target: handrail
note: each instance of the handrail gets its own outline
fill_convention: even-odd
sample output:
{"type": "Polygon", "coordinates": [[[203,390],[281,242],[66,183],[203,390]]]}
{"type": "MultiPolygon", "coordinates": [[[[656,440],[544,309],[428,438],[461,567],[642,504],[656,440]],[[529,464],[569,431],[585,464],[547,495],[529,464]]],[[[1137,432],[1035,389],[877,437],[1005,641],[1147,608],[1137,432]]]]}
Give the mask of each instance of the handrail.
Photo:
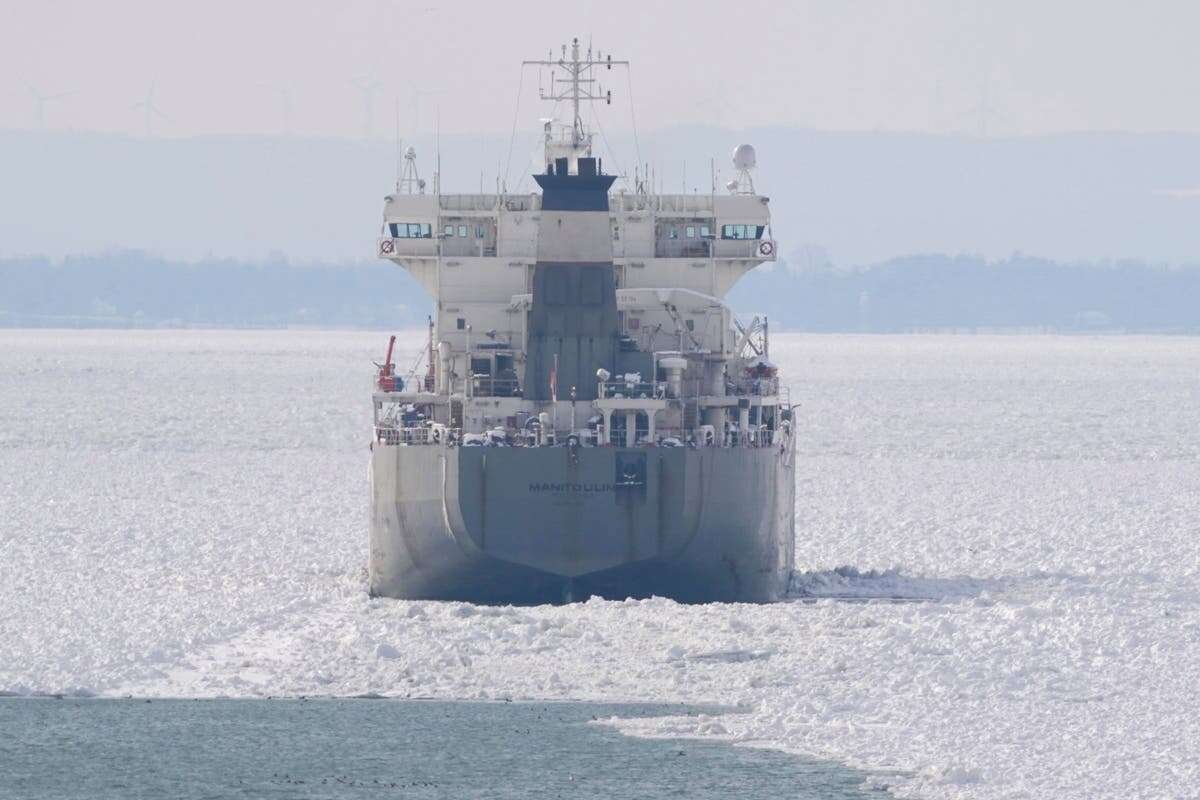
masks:
{"type": "Polygon", "coordinates": [[[474,396],[485,397],[517,397],[522,396],[519,381],[515,378],[501,378],[488,375],[472,375],[472,392],[474,396]]]}
{"type": "Polygon", "coordinates": [[[666,397],[666,382],[628,382],[621,380],[612,380],[602,383],[604,399],[631,398],[660,399],[666,397]]]}
{"type": "MultiPolygon", "coordinates": [[[[709,439],[710,432],[707,427],[684,428],[656,427],[654,442],[647,440],[648,429],[638,427],[635,447],[692,447],[696,448],[769,447],[781,442],[786,434],[782,428],[770,429],[759,426],[746,431],[738,431],[731,425],[722,439],[709,439]]],[[[377,424],[375,428],[375,443],[386,446],[437,446],[448,447],[472,445],[526,447],[539,446],[531,440],[509,432],[502,443],[490,440],[483,434],[464,436],[461,428],[449,428],[442,426],[422,425],[406,427],[377,424]]],[[[586,447],[623,447],[623,443],[597,441],[592,437],[585,437],[581,443],[586,447]]],[[[566,446],[567,436],[565,430],[555,437],[556,442],[542,446],[566,446]]]]}
{"type": "Polygon", "coordinates": [[[739,395],[762,396],[774,396],[779,395],[779,377],[760,377],[758,378],[739,378],[727,382],[727,388],[734,390],[730,394],[739,395]]]}
{"type": "MultiPolygon", "coordinates": [[[[690,401],[703,395],[703,381],[696,378],[685,378],[682,382],[682,393],[676,397],[670,390],[670,382],[662,381],[627,382],[622,380],[610,380],[602,383],[603,399],[665,399],[690,401]]],[[[782,404],[788,404],[788,388],[776,377],[730,379],[726,380],[727,396],[779,396],[782,404]]],[[[472,394],[479,397],[522,397],[521,382],[516,378],[492,376],[482,374],[472,376],[472,394]]],[[[390,389],[380,385],[378,374],[374,373],[371,379],[372,391],[410,395],[414,393],[428,394],[433,388],[427,375],[390,376],[390,389]]]]}

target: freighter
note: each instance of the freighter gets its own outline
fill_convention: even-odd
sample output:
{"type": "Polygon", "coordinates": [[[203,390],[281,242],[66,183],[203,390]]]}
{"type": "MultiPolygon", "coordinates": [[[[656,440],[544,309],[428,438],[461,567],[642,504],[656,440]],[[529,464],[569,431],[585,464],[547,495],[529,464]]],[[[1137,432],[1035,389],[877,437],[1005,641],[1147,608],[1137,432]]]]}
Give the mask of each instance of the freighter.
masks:
{"type": "Polygon", "coordinates": [[[686,602],[775,600],[787,590],[794,553],[794,439],[788,395],[769,356],[766,319],[741,324],[722,299],[741,275],[776,256],[767,200],[753,189],[754,149],[742,144],[734,150],[735,179],[705,194],[656,194],[642,177],[606,175],[580,112],[584,104],[612,98],[598,83],[600,72],[627,65],[573,41],[557,58],[525,63],[553,69],[542,99],[571,103],[572,121],[543,120],[545,167],[533,176],[540,193],[443,194],[436,174],[428,193],[409,147],[395,192],[386,198],[377,254],[407,269],[434,299],[424,368],[397,375],[390,346],[374,382],[369,584],[373,596],[499,603],[561,602],[574,599],[664,596],[686,602]]]}

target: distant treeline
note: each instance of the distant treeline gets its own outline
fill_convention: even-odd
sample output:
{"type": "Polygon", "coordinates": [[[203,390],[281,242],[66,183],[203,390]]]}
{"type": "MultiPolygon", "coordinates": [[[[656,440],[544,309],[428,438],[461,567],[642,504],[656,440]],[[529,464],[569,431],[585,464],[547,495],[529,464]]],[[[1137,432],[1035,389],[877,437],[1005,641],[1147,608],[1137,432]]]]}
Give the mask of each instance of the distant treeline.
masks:
{"type": "MultiPolygon", "coordinates": [[[[1169,268],[1137,262],[1068,265],[1019,255],[996,263],[975,257],[911,256],[852,270],[823,265],[798,268],[783,262],[753,271],[734,288],[727,301],[741,314],[766,313],[780,329],[826,332],[896,332],[934,330],[1000,330],[1111,331],[1200,333],[1200,268],[1169,268]]],[[[182,263],[138,253],[123,252],[50,261],[42,258],[0,259],[0,326],[13,327],[269,327],[302,326],[394,328],[420,325],[429,313],[432,301],[404,271],[384,263],[293,265],[282,259],[257,263],[210,260],[182,263]]]]}
{"type": "Polygon", "coordinates": [[[786,328],[818,332],[899,332],[941,330],[1040,330],[1070,332],[1104,331],[1200,333],[1200,266],[1175,268],[1130,261],[1093,264],[1066,264],[1018,255],[996,262],[968,256],[923,255],[893,259],[876,265],[849,270],[824,265],[798,268],[782,263],[753,271],[735,286],[726,300],[739,312],[765,313],[786,328]]]}
{"type": "Polygon", "coordinates": [[[135,252],[73,257],[53,262],[39,258],[13,258],[0,261],[0,327],[188,327],[197,326],[260,327],[310,326],[388,328],[420,324],[429,312],[430,300],[404,270],[378,261],[347,264],[290,265],[284,258],[258,263],[211,260],[178,263],[135,252]]]}

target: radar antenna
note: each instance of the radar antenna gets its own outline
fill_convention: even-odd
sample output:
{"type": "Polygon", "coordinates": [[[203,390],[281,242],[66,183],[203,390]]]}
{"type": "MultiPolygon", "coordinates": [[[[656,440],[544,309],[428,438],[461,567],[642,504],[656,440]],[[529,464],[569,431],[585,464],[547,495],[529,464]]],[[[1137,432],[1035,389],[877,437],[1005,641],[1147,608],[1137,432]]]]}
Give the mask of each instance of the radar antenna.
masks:
{"type": "Polygon", "coordinates": [[[614,66],[630,66],[628,61],[614,59],[589,46],[582,52],[578,37],[572,39],[569,56],[566,45],[562,45],[561,56],[556,60],[550,52],[547,60],[522,61],[522,65],[534,65],[552,68],[549,86],[538,85],[540,99],[558,102],[568,100],[572,103],[573,119],[569,136],[556,142],[551,133],[551,121],[544,121],[546,137],[545,142],[547,164],[552,163],[556,157],[567,156],[573,164],[578,157],[591,155],[592,136],[585,126],[581,114],[581,103],[597,101],[612,102],[612,91],[604,89],[593,75],[593,69],[600,66],[610,70],[614,66]],[[559,77],[553,69],[563,69],[567,77],[559,77]]]}
{"type": "Polygon", "coordinates": [[[416,163],[416,152],[414,147],[408,146],[404,152],[403,158],[404,164],[402,171],[397,181],[397,192],[407,194],[424,194],[426,183],[419,176],[416,163]]]}
{"type": "Polygon", "coordinates": [[[754,147],[748,144],[741,144],[734,148],[732,155],[732,161],[738,177],[725,184],[732,194],[748,194],[753,195],[755,191],[751,173],[756,165],[756,153],[754,147]]]}

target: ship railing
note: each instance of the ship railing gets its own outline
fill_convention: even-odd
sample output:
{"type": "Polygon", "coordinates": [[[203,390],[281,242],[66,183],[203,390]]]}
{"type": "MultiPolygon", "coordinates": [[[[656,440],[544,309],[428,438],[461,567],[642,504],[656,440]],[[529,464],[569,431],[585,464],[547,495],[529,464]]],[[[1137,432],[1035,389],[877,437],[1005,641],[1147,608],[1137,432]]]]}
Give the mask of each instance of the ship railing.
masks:
{"type": "Polygon", "coordinates": [[[660,213],[664,212],[682,214],[705,214],[711,218],[714,204],[711,195],[687,194],[657,194],[653,195],[617,193],[609,197],[610,208],[627,212],[650,210],[660,213]]]}
{"type": "MultiPolygon", "coordinates": [[[[739,430],[736,425],[729,425],[723,436],[708,426],[691,428],[656,427],[654,439],[650,440],[648,429],[640,427],[636,430],[635,447],[748,448],[770,447],[780,443],[784,434],[781,429],[770,429],[765,426],[751,426],[746,430],[739,430]]],[[[375,426],[375,442],[382,446],[439,446],[448,447],[469,445],[536,446],[536,439],[526,431],[508,430],[501,439],[498,433],[464,435],[461,428],[450,428],[440,425],[421,424],[409,426],[380,423],[375,426]]],[[[608,442],[592,431],[581,437],[581,444],[586,447],[604,446],[623,447],[625,442],[623,429],[614,429],[608,442]]],[[[550,446],[564,446],[572,435],[567,431],[559,431],[556,436],[549,437],[550,446]]]]}
{"type": "Polygon", "coordinates": [[[539,205],[540,195],[504,195],[503,200],[503,208],[507,211],[513,212],[538,210],[539,205]]]}
{"type": "Polygon", "coordinates": [[[778,377],[761,377],[759,378],[743,378],[734,380],[727,384],[727,393],[731,395],[756,396],[778,396],[780,389],[780,383],[778,377]]]}
{"type": "Polygon", "coordinates": [[[751,425],[747,430],[741,430],[735,425],[730,425],[726,432],[723,447],[770,447],[782,442],[783,431],[779,429],[772,429],[764,425],[751,425]]]}
{"type": "Polygon", "coordinates": [[[444,194],[440,195],[439,205],[441,210],[453,212],[491,212],[501,208],[509,212],[534,211],[539,210],[541,196],[537,194],[444,194]]]}
{"type": "Polygon", "coordinates": [[[642,382],[618,380],[614,381],[607,381],[602,384],[605,398],[621,399],[625,398],[646,399],[661,399],[667,397],[667,384],[663,382],[642,382]]]}
{"type": "Polygon", "coordinates": [[[375,426],[375,442],[382,445],[393,446],[449,446],[461,441],[461,429],[423,424],[409,426],[380,423],[375,426]]]}
{"type": "MultiPolygon", "coordinates": [[[[677,399],[688,400],[701,396],[704,383],[701,379],[688,378],[682,381],[678,395],[672,392],[668,381],[646,382],[607,381],[602,384],[604,397],[616,399],[628,398],[637,399],[677,399]]],[[[780,383],[778,377],[765,377],[761,378],[745,378],[728,381],[726,385],[726,394],[730,396],[777,396],[780,392],[780,383]]]]}
{"type": "MultiPolygon", "coordinates": [[[[743,432],[734,425],[729,425],[723,436],[711,427],[681,428],[656,426],[654,440],[650,441],[647,428],[640,427],[636,430],[635,447],[692,447],[697,448],[770,447],[782,441],[782,431],[769,429],[765,426],[752,426],[743,432]]],[[[609,442],[599,441],[599,446],[625,446],[624,430],[614,429],[609,442]]]]}
{"type": "Polygon", "coordinates": [[[521,397],[521,390],[519,382],[516,378],[504,378],[485,375],[473,375],[472,380],[472,395],[479,397],[521,397]]]}
{"type": "Polygon", "coordinates": [[[416,395],[426,395],[433,394],[435,386],[435,380],[433,376],[425,372],[410,372],[404,375],[397,374],[389,376],[381,376],[377,372],[372,374],[370,378],[370,390],[375,393],[396,396],[379,398],[385,401],[411,403],[431,402],[432,398],[413,397],[416,395]]]}
{"type": "MultiPolygon", "coordinates": [[[[499,205],[501,200],[501,195],[486,194],[445,194],[439,195],[439,204],[441,209],[447,211],[488,211],[496,209],[499,205]]],[[[513,199],[524,200],[523,195],[515,198],[508,197],[504,199],[513,199]]]]}
{"type": "Polygon", "coordinates": [[[403,394],[406,390],[414,392],[419,391],[422,380],[410,377],[406,381],[405,376],[398,375],[382,376],[377,373],[371,376],[371,391],[392,394],[403,394]]]}

